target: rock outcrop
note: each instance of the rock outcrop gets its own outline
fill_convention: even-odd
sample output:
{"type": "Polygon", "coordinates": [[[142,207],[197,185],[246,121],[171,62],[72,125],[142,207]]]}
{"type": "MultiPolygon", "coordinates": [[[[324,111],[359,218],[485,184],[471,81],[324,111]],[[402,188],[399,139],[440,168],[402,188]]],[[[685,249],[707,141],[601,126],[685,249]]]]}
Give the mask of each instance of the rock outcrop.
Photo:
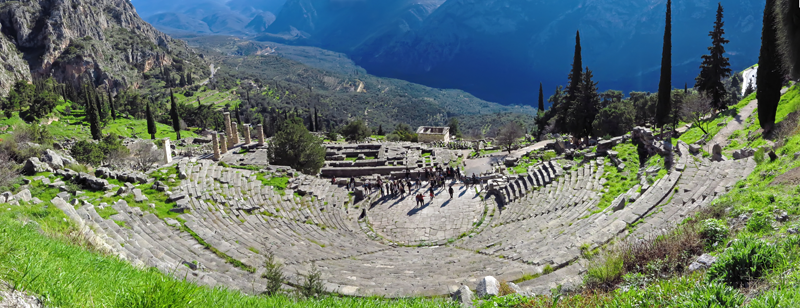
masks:
{"type": "Polygon", "coordinates": [[[2,0],[0,7],[0,30],[4,35],[0,40],[0,57],[6,65],[0,69],[0,94],[7,93],[11,84],[18,79],[28,79],[32,76],[52,76],[61,81],[74,81],[83,74],[91,76],[97,86],[105,84],[113,88],[124,88],[138,85],[142,79],[141,74],[155,68],[179,62],[183,67],[199,74],[208,70],[203,61],[183,41],[175,40],[154,28],[139,17],[129,0],[54,0],[8,1],[2,0]]]}

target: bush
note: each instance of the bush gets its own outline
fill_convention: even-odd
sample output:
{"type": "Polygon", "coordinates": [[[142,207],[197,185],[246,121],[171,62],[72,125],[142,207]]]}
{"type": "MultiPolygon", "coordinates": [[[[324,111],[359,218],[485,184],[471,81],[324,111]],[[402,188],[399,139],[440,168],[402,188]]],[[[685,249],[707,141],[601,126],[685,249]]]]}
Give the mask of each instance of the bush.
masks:
{"type": "Polygon", "coordinates": [[[618,283],[624,272],[624,268],[623,259],[621,255],[615,252],[611,252],[601,259],[595,260],[589,267],[585,279],[587,286],[595,288],[600,288],[608,290],[618,283]]]}
{"type": "Polygon", "coordinates": [[[268,149],[269,163],[276,165],[292,166],[291,167],[306,174],[316,174],[323,165],[326,153],[325,148],[321,145],[322,141],[310,133],[306,128],[301,119],[296,118],[285,122],[282,129],[276,135],[270,143],[268,149]]]}
{"type": "Polygon", "coordinates": [[[285,278],[282,272],[283,268],[283,265],[275,260],[273,252],[269,252],[266,257],[265,264],[265,270],[261,277],[267,280],[265,295],[272,296],[277,295],[280,290],[284,282],[285,278]]]}
{"type": "Polygon", "coordinates": [[[712,265],[707,272],[708,281],[718,281],[737,288],[748,285],[750,281],[763,277],[782,257],[777,245],[771,245],[760,239],[750,236],[736,241],[722,254],[718,258],[717,262],[712,265]]]}
{"type": "Polygon", "coordinates": [[[500,288],[499,286],[498,296],[504,296],[512,294],[515,294],[516,292],[514,289],[509,286],[508,282],[504,280],[500,282],[500,288]]]}
{"type": "Polygon", "coordinates": [[[722,243],[728,235],[728,229],[726,225],[723,221],[716,219],[706,219],[701,222],[700,229],[700,234],[702,238],[706,240],[707,246],[712,246],[717,243],[722,243]]]}
{"type": "Polygon", "coordinates": [[[744,296],[737,290],[723,284],[712,282],[707,284],[700,284],[692,290],[682,294],[683,302],[680,307],[694,308],[695,307],[702,308],[711,307],[740,307],[744,302],[744,296]]]}
{"type": "Polygon", "coordinates": [[[755,212],[749,219],[747,223],[746,228],[749,232],[758,233],[764,231],[772,230],[771,221],[772,221],[771,217],[767,215],[762,212],[755,212]]]}
{"type": "Polygon", "coordinates": [[[71,156],[79,162],[83,164],[94,165],[98,165],[101,163],[105,156],[100,145],[94,142],[85,140],[81,140],[74,145],[71,150],[71,156]]]}
{"type": "Polygon", "coordinates": [[[348,141],[359,141],[363,140],[371,135],[371,130],[365,125],[363,121],[357,120],[350,123],[340,130],[342,134],[348,141]]]}
{"type": "Polygon", "coordinates": [[[322,283],[321,277],[321,273],[313,262],[310,272],[304,276],[303,284],[299,287],[299,291],[302,296],[306,298],[312,298],[321,296],[324,292],[324,287],[322,283]]]}

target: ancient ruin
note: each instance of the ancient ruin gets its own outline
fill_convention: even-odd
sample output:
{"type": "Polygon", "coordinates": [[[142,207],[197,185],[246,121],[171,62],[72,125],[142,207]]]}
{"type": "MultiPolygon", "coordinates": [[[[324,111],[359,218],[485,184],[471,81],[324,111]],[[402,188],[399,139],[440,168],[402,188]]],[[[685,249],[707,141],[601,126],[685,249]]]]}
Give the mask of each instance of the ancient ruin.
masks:
{"type": "Polygon", "coordinates": [[[417,132],[419,142],[425,143],[434,142],[450,142],[450,136],[449,127],[436,127],[422,126],[417,129],[416,134],[417,132]]]}
{"type": "Polygon", "coordinates": [[[257,125],[258,145],[235,144],[233,125],[231,135],[211,133],[212,153],[199,157],[177,157],[154,174],[174,173],[174,183],[153,182],[152,178],[123,187],[109,195],[140,194],[141,190],[152,186],[167,192],[179,219],[160,218],[140,205],[121,200],[108,205],[119,212],[105,220],[97,214],[97,205],[86,203],[75,208],[69,204],[79,197],[61,193],[53,202],[75,221],[92,227],[93,233],[122,258],[206,285],[232,288],[255,294],[262,292],[264,281],[260,275],[267,251],[273,253],[285,264],[290,283],[297,283],[313,264],[321,270],[327,291],[345,295],[401,297],[416,295],[434,296],[453,293],[463,286],[474,289],[486,275],[508,282],[553,268],[555,272],[517,284],[523,291],[542,295],[558,284],[570,288],[579,285],[587,264],[581,258],[581,249],[594,249],[616,239],[641,237],[673,226],[689,213],[713,201],[756,168],[753,158],[717,162],[691,153],[690,146],[680,141],[675,149],[660,147],[646,129],[637,129],[633,140],[626,135],[598,142],[594,152],[554,140],[532,144],[512,152],[469,157],[473,144],[442,141],[429,143],[391,142],[356,144],[327,144],[325,165],[318,175],[306,175],[286,167],[265,165],[259,170],[230,168],[214,162],[219,160],[234,164],[264,161],[264,131],[257,125]],[[651,183],[644,180],[619,196],[604,210],[597,207],[604,193],[605,171],[637,162],[619,160],[614,145],[647,141],[646,149],[675,156],[667,174],[651,183]],[[519,173],[510,173],[508,168],[532,156],[541,160],[519,173]],[[231,263],[207,249],[197,249],[198,238],[238,263],[231,263]],[[286,178],[286,188],[263,185],[267,178],[286,178]],[[556,150],[565,154],[545,159],[539,154],[556,150]]]}

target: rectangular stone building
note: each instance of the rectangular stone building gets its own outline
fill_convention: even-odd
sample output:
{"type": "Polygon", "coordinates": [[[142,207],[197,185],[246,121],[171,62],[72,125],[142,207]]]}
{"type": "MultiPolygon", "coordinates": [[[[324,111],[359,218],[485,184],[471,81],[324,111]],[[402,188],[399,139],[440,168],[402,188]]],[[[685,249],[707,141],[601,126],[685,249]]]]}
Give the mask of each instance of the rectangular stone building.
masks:
{"type": "Polygon", "coordinates": [[[449,127],[436,127],[420,126],[417,131],[418,138],[418,142],[426,143],[433,142],[440,142],[438,141],[449,142],[450,140],[449,127]]]}

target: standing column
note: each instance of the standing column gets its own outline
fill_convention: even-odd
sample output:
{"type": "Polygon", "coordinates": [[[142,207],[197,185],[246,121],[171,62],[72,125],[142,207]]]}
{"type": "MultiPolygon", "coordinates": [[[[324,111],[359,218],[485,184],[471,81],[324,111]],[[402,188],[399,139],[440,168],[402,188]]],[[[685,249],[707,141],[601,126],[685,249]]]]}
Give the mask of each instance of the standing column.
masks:
{"type": "Polygon", "coordinates": [[[227,152],[228,149],[227,144],[226,137],[224,134],[220,134],[220,145],[219,149],[221,153],[222,154],[228,153],[227,152]]]}
{"type": "Polygon", "coordinates": [[[251,131],[251,126],[247,124],[243,125],[243,130],[244,134],[245,144],[249,145],[251,142],[251,134],[250,129],[251,131]]]}
{"type": "Polygon", "coordinates": [[[213,158],[213,160],[218,161],[220,158],[220,145],[217,132],[213,132],[212,135],[213,158]]]}
{"type": "Polygon", "coordinates": [[[262,124],[258,124],[257,127],[258,144],[261,146],[263,146],[265,142],[263,126],[262,124]]]}
{"type": "Polygon", "coordinates": [[[165,164],[168,164],[172,162],[172,157],[170,140],[169,138],[165,138],[164,140],[163,138],[163,144],[164,156],[165,164]]]}
{"type": "Polygon", "coordinates": [[[239,125],[235,122],[232,122],[231,128],[232,130],[230,137],[233,145],[235,145],[239,143],[238,126],[239,125]]]}
{"type": "MultiPolygon", "coordinates": [[[[223,115],[224,115],[225,133],[226,136],[231,136],[231,129],[232,131],[231,124],[231,117],[229,112],[224,112],[223,115]]],[[[227,149],[227,147],[228,143],[222,142],[221,144],[225,145],[227,149]]]]}

